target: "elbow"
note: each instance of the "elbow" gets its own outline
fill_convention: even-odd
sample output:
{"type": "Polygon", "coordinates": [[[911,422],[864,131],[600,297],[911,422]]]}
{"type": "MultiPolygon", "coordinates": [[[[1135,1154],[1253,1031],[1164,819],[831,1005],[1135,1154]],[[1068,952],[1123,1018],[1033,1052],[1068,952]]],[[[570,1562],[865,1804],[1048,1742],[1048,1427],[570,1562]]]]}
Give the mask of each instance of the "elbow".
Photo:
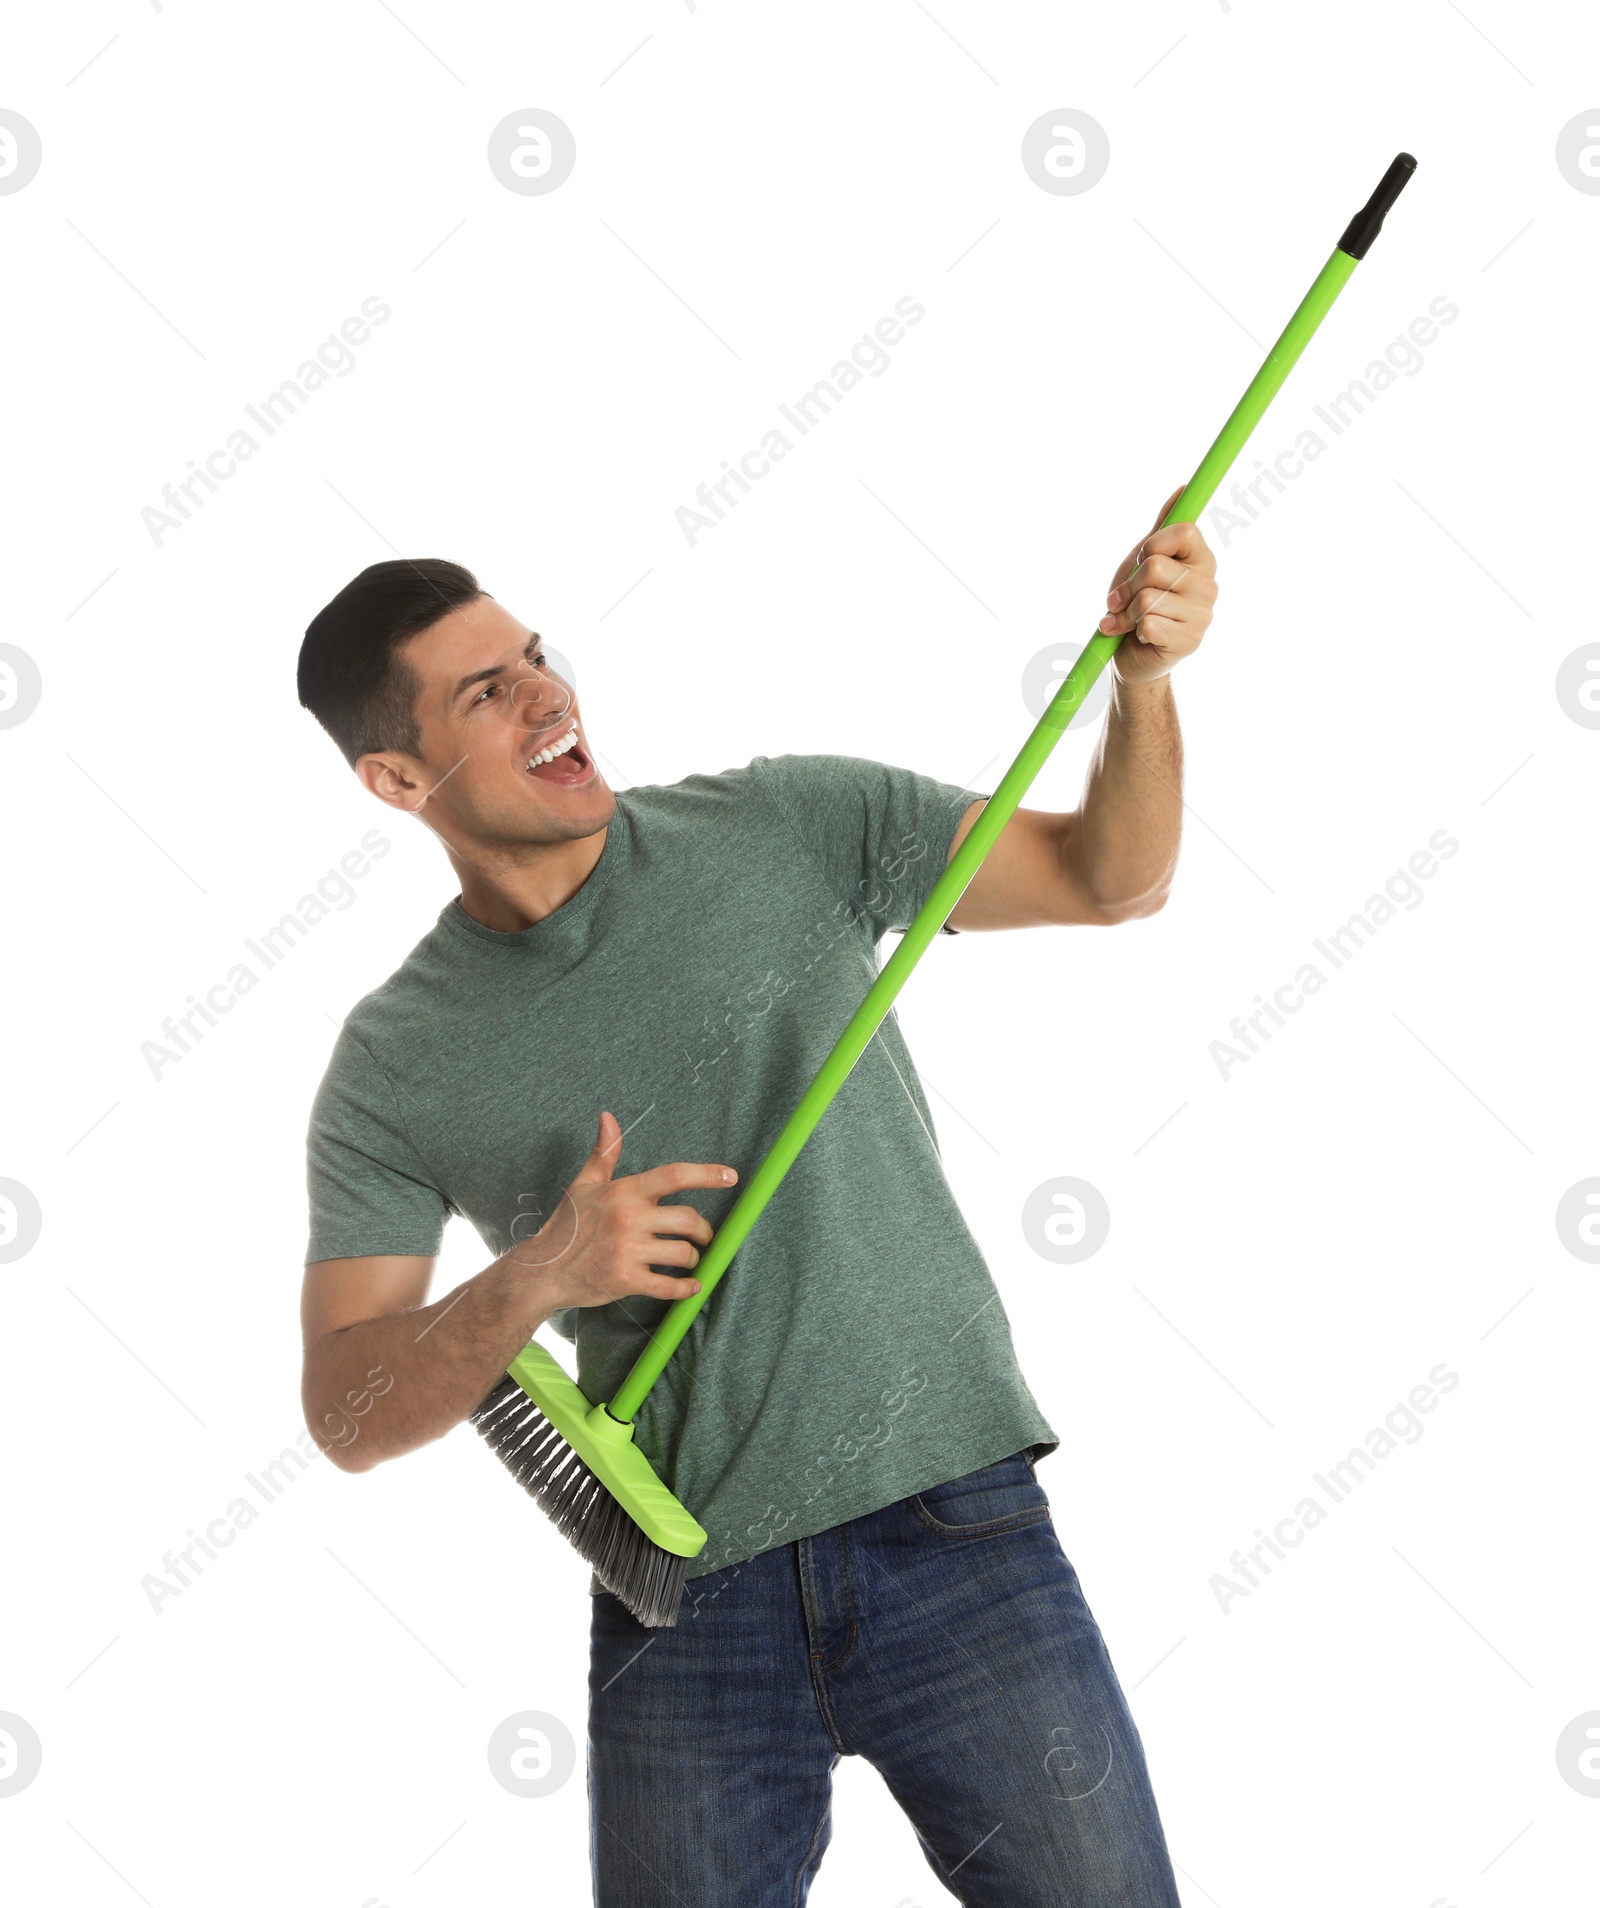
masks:
{"type": "Polygon", "coordinates": [[[1076,828],[1061,847],[1061,880],[1058,887],[1064,922],[1110,927],[1153,916],[1165,908],[1176,873],[1177,857],[1175,848],[1158,859],[1146,848],[1136,853],[1128,849],[1091,851],[1091,845],[1076,828]]]}
{"type": "Polygon", "coordinates": [[[326,1430],[318,1426],[309,1410],[305,1415],[311,1435],[324,1455],[335,1468],[348,1474],[353,1474],[372,1468],[372,1460],[358,1450],[359,1438],[343,1442],[330,1438],[326,1430]]]}
{"type": "Polygon", "coordinates": [[[1132,905],[1126,919],[1141,919],[1153,917],[1164,910],[1171,892],[1170,879],[1165,879],[1132,905]]]}
{"type": "Polygon", "coordinates": [[[1131,898],[1093,898],[1085,918],[1089,925],[1112,927],[1154,916],[1164,909],[1170,894],[1170,882],[1164,881],[1145,893],[1131,898]]]}
{"type": "Polygon", "coordinates": [[[308,1395],[303,1395],[302,1412],[308,1431],[323,1455],[341,1472],[355,1474],[373,1469],[381,1456],[360,1438],[360,1428],[338,1410],[319,1412],[315,1401],[308,1395]]]}
{"type": "Polygon", "coordinates": [[[321,1430],[312,1423],[312,1434],[328,1459],[340,1471],[349,1475],[364,1473],[377,1467],[387,1454],[369,1438],[362,1435],[362,1427],[353,1423],[341,1413],[329,1413],[321,1430]],[[340,1426],[336,1435],[326,1428],[336,1420],[340,1426]]]}
{"type": "Polygon", "coordinates": [[[357,1442],[343,1445],[331,1443],[323,1445],[324,1453],[338,1470],[351,1475],[358,1474],[374,1468],[378,1460],[375,1456],[361,1452],[357,1442]]]}

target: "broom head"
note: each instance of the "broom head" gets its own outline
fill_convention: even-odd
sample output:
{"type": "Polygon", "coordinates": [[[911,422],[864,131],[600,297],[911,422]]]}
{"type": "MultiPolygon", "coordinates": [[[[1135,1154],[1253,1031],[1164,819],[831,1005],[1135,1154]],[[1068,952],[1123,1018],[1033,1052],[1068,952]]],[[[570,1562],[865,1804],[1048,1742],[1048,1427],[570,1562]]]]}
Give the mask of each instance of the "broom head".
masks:
{"type": "Polygon", "coordinates": [[[704,1548],[708,1534],[663,1484],[633,1440],[633,1426],[613,1418],[604,1404],[592,1405],[554,1356],[537,1343],[528,1344],[470,1419],[518,1480],[592,1568],[601,1583],[647,1628],[675,1626],[688,1562],[704,1548]]]}

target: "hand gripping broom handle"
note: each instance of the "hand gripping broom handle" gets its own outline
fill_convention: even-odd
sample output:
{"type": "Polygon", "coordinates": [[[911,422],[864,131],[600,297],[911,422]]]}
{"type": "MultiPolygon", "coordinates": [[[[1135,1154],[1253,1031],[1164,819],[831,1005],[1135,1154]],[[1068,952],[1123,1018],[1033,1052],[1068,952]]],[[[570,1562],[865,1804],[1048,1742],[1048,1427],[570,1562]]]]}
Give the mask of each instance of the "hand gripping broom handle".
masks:
{"type": "MultiPolygon", "coordinates": [[[[946,920],[1121,641],[1098,632],[1093,635],[885,965],[694,1270],[702,1290],[673,1304],[609,1405],[612,1418],[630,1421],[892,1006],[909,975],[946,920]]],[[[1415,169],[1416,160],[1404,153],[1397,156],[1368,202],[1354,218],[1164,522],[1193,522],[1213,495],[1382,225],[1383,219],[1415,169]]]]}

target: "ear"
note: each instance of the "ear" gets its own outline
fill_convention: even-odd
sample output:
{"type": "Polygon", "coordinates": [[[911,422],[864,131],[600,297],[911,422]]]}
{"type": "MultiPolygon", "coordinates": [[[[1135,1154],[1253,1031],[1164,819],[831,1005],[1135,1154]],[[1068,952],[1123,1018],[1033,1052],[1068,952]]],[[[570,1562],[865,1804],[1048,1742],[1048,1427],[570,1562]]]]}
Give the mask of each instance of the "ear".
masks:
{"type": "Polygon", "coordinates": [[[355,764],[355,772],[369,792],[387,805],[404,812],[417,812],[427,799],[433,785],[431,779],[425,782],[421,765],[413,758],[397,751],[363,755],[355,764]]]}

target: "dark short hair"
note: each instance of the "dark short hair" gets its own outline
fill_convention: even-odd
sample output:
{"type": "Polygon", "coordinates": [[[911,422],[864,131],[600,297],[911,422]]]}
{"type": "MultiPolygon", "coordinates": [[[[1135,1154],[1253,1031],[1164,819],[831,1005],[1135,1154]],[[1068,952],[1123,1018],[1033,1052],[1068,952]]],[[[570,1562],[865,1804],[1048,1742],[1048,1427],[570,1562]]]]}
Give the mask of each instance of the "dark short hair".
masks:
{"type": "Polygon", "coordinates": [[[459,607],[485,594],[470,570],[441,558],[377,562],[360,573],[323,608],[307,627],[299,654],[297,680],[299,699],[327,731],[352,767],[365,754],[387,750],[418,754],[420,741],[415,709],[422,684],[399,653],[401,645],[459,607]]]}

